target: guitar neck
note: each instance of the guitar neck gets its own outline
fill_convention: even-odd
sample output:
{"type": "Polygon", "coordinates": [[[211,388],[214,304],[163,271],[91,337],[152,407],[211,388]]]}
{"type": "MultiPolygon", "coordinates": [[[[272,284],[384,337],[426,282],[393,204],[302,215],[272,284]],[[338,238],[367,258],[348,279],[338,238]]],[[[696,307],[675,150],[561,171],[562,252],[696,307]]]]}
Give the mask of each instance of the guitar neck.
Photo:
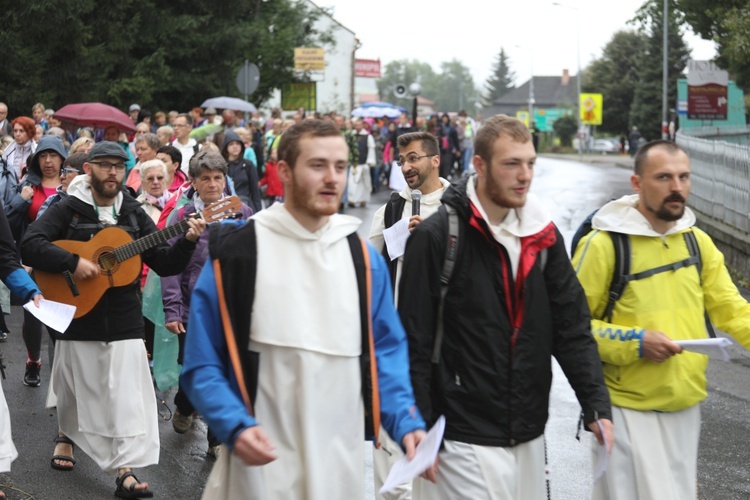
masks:
{"type": "Polygon", "coordinates": [[[180,222],[121,246],[115,249],[114,252],[117,262],[121,262],[130,258],[158,245],[166,242],[170,239],[183,234],[189,230],[189,225],[186,218],[180,222]]]}

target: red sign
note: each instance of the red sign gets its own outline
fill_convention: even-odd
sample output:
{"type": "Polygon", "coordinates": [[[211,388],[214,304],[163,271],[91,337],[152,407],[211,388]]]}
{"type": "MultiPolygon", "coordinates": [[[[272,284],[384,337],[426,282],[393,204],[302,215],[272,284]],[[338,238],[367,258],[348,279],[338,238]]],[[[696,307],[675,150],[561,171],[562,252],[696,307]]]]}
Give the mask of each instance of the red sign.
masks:
{"type": "Polygon", "coordinates": [[[714,63],[703,61],[694,61],[690,60],[688,68],[688,95],[687,106],[688,118],[693,119],[716,120],[727,120],[728,91],[728,76],[727,72],[719,69],[714,63]]]}
{"type": "Polygon", "coordinates": [[[356,59],[355,62],[355,77],[376,78],[381,78],[380,60],[356,59]]]}

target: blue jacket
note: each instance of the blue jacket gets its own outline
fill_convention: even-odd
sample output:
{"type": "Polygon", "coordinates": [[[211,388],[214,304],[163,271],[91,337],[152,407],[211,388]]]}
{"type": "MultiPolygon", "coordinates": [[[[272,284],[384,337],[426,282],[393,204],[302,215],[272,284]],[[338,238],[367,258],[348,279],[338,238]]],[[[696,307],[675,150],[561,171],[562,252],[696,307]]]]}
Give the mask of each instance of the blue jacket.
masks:
{"type": "MultiPolygon", "coordinates": [[[[186,338],[184,361],[180,384],[198,412],[204,416],[209,426],[222,442],[233,448],[235,439],[246,428],[261,424],[249,415],[244,405],[234,373],[230,366],[220,313],[212,260],[207,260],[193,291],[188,327],[190,331],[186,338]]],[[[392,438],[399,444],[407,433],[425,428],[425,423],[416,407],[408,371],[409,362],[405,333],[393,304],[388,268],[380,255],[368,244],[372,269],[372,320],[380,397],[381,423],[392,438]]],[[[234,221],[225,223],[242,224],[234,221]]]]}

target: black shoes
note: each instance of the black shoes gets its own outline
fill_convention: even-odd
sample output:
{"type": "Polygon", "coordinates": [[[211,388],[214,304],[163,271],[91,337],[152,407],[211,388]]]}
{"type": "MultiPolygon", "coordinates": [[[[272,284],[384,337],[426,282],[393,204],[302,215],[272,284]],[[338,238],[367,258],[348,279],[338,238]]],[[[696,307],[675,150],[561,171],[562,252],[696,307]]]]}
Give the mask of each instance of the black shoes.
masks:
{"type": "Polygon", "coordinates": [[[28,360],[26,364],[26,368],[25,373],[23,380],[24,385],[31,387],[40,387],[41,382],[40,372],[41,364],[42,363],[28,360]]]}

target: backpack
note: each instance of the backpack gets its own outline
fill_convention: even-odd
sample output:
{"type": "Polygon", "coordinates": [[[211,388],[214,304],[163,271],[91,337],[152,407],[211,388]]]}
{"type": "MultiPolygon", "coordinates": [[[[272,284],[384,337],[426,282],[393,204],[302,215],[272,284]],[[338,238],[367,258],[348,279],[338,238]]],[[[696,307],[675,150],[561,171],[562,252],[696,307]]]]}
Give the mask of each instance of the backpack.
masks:
{"type": "MultiPolygon", "coordinates": [[[[700,249],[692,229],[683,233],[690,257],[673,263],[660,266],[633,274],[630,273],[631,248],[629,235],[617,232],[607,231],[612,239],[614,250],[614,269],[609,289],[607,305],[600,319],[611,323],[613,311],[617,301],[621,298],[629,282],[644,279],[668,271],[675,271],[683,267],[695,265],[701,284],[702,261],[700,249]]],[[[597,209],[586,217],[577,230],[572,240],[571,249],[571,255],[575,252],[581,239],[593,230],[592,219],[598,211],[597,209]]],[[[704,308],[706,329],[710,337],[715,339],[716,335],[707,312],[704,308]]]]}
{"type": "Polygon", "coordinates": [[[10,204],[12,199],[19,190],[19,183],[16,174],[12,169],[8,167],[6,160],[0,157],[0,202],[5,210],[10,204]]]}

